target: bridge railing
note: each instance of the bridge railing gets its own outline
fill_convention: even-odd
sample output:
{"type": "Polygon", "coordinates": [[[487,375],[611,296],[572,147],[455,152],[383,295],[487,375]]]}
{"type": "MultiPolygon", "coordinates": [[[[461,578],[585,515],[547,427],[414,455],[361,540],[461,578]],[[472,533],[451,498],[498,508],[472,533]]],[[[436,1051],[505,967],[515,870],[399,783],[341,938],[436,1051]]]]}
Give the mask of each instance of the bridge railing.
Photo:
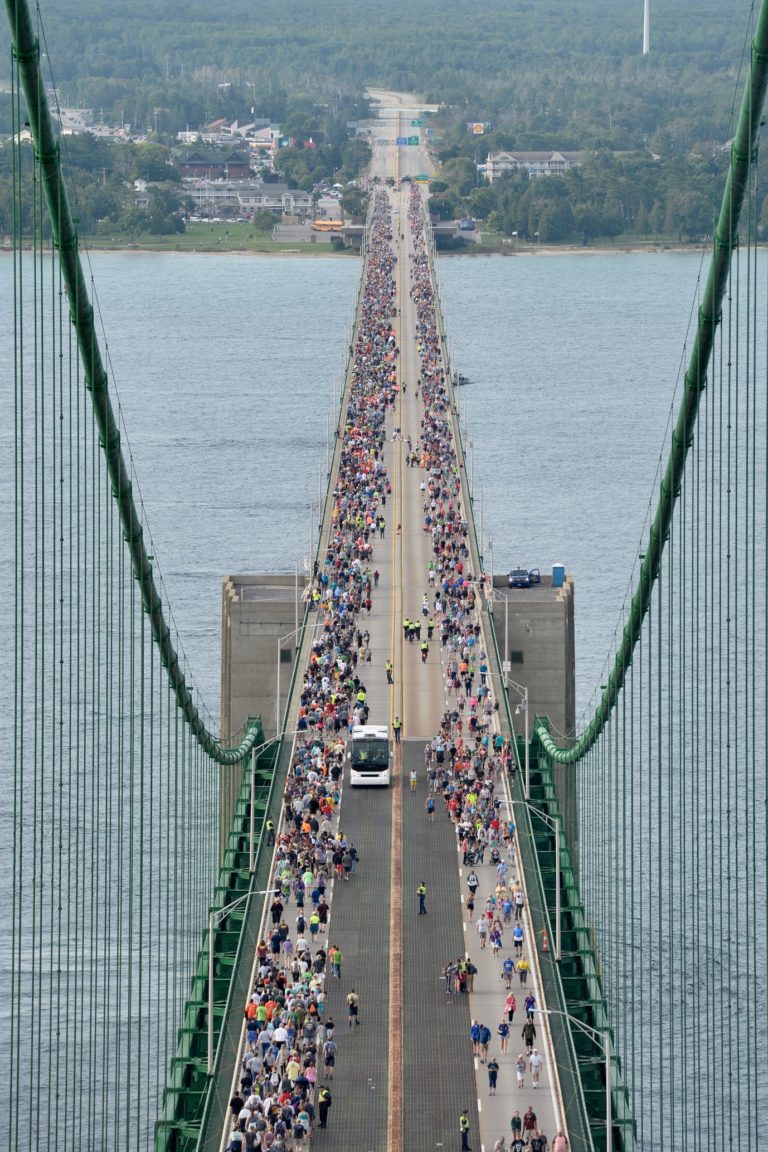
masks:
{"type": "MultiPolygon", "coordinates": [[[[550,883],[546,884],[537,849],[537,841],[525,796],[520,751],[521,738],[517,736],[508,691],[505,687],[496,697],[503,701],[503,712],[498,716],[502,733],[513,743],[518,769],[510,788],[512,808],[526,879],[527,900],[534,928],[534,940],[541,941],[543,930],[547,932],[551,948],[556,937],[551,912],[554,901],[554,885],[560,884],[565,897],[564,915],[570,914],[570,901],[578,896],[565,881],[570,872],[567,846],[561,855],[561,874],[552,873],[550,883]]],[[[595,1144],[574,1035],[567,1025],[567,1017],[574,1004],[566,992],[559,963],[554,962],[551,950],[545,963],[539,955],[538,965],[547,1005],[559,1014],[546,1017],[558,1064],[558,1076],[571,1147],[589,1149],[595,1144]]],[[[488,607],[484,614],[484,638],[492,670],[502,684],[504,679],[495,630],[488,607]]]]}

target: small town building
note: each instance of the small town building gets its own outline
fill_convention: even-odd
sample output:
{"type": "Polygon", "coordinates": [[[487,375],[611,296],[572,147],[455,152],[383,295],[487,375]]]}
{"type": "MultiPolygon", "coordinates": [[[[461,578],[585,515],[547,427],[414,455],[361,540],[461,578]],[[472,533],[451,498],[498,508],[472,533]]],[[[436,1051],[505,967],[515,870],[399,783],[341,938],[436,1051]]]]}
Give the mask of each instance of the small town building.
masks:
{"type": "Polygon", "coordinates": [[[310,215],[312,210],[312,194],[298,189],[291,189],[285,184],[256,181],[204,180],[189,182],[185,187],[185,195],[192,203],[194,213],[201,216],[234,215],[244,217],[251,217],[258,212],[269,211],[278,216],[304,218],[310,215]]]}
{"type": "Polygon", "coordinates": [[[183,180],[246,180],[251,176],[250,161],[247,152],[222,150],[214,151],[207,151],[196,149],[179,160],[178,164],[183,180]]]}
{"type": "Polygon", "coordinates": [[[485,163],[477,167],[484,173],[488,183],[492,183],[501,176],[510,171],[525,171],[530,178],[544,176],[561,175],[570,169],[581,165],[584,156],[584,152],[562,151],[501,151],[497,153],[489,153],[485,163]]]}

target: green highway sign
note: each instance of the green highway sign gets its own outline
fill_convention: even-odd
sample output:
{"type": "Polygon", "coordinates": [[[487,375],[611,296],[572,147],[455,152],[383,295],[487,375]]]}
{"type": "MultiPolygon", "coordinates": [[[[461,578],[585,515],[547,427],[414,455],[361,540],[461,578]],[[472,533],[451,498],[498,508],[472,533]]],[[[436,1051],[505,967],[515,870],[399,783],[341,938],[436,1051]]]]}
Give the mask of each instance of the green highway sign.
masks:
{"type": "Polygon", "coordinates": [[[412,119],[410,123],[411,123],[411,127],[419,128],[423,127],[423,119],[412,119]]]}
{"type": "Polygon", "coordinates": [[[418,146],[419,142],[419,136],[411,136],[406,139],[409,146],[418,146]]]}

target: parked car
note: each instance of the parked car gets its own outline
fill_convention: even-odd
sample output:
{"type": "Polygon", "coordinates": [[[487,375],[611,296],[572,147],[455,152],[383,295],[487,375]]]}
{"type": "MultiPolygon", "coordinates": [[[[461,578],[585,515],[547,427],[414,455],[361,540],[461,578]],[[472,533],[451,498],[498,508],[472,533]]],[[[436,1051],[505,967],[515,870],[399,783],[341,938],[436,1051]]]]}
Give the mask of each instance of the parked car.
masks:
{"type": "Polygon", "coordinates": [[[511,570],[508,579],[508,586],[511,588],[528,588],[541,583],[540,570],[536,568],[530,570],[518,567],[511,570]]]}

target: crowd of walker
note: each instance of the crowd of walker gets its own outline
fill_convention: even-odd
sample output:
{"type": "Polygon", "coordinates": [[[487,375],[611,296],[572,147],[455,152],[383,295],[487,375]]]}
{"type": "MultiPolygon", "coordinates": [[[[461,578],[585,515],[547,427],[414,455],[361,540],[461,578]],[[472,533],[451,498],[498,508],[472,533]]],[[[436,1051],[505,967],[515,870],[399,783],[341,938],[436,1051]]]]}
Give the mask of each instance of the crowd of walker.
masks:
{"type": "MultiPolygon", "coordinates": [[[[245,1007],[238,1087],[231,1098],[228,1152],[295,1152],[331,1122],[333,1072],[345,1046],[325,1008],[327,979],[343,981],[343,956],[332,940],[330,917],[334,882],[353,880],[359,860],[339,821],[345,736],[368,716],[367,691],[361,675],[371,655],[363,622],[378,583],[378,571],[371,572],[376,541],[385,537],[387,496],[392,492],[384,461],[385,420],[397,397],[396,289],[391,207],[385,190],[376,193],[327,548],[315,568],[307,594],[315,620],[309,661],[301,687],[295,748],[279,828],[267,830],[275,842],[273,897],[265,915],[270,922],[258,946],[252,992],[245,1007]]],[[[443,371],[420,195],[414,186],[408,212],[414,247],[411,270],[417,315],[423,416],[418,440],[409,442],[406,463],[423,470],[424,528],[434,541],[421,610],[428,636],[415,621],[407,621],[406,639],[418,639],[426,662],[430,639],[438,639],[444,651],[447,707],[438,733],[424,751],[430,793],[425,804],[431,821],[440,797],[457,830],[465,860],[483,864],[485,851],[496,865],[497,884],[477,918],[478,945],[500,952],[513,916],[520,930],[524,893],[507,875],[515,865],[513,826],[500,818],[495,793],[502,773],[515,771],[511,751],[495,728],[476,606],[479,591],[469,572],[468,526],[462,514],[460,479],[451,427],[450,400],[443,371]]],[[[565,1152],[567,1141],[561,1133],[548,1145],[531,1108],[512,1119],[510,1150],[565,1152]]],[[[487,1065],[491,1095],[504,1069],[490,1052],[491,1031],[475,1022],[470,1040],[487,1065]]],[[[515,1062],[519,1084],[521,1062],[536,1086],[541,1059],[533,1046],[535,1001],[525,1000],[531,1042],[515,1062]]],[[[471,991],[475,970],[469,957],[461,957],[444,972],[448,992],[471,991]]],[[[507,992],[499,1035],[502,1062],[508,1055],[508,1037],[516,1006],[508,972],[503,968],[507,992]]],[[[348,1032],[356,1032],[362,1016],[358,994],[351,986],[346,994],[348,1032]]],[[[524,987],[528,968],[522,935],[514,970],[524,987]]],[[[462,1149],[469,1149],[470,1123],[466,1109],[457,1122],[462,1149]]],[[[471,874],[466,910],[474,913],[477,875],[471,874]]],[[[426,884],[419,885],[419,912],[426,914],[426,884]]],[[[508,1152],[504,1135],[493,1152],[508,1152]]],[[[386,664],[387,682],[392,683],[392,665],[386,664]]]]}
{"type": "MultiPolygon", "coordinates": [[[[301,688],[294,753],[279,828],[267,830],[275,842],[273,897],[266,914],[270,923],[258,945],[253,990],[246,1005],[238,1087],[230,1101],[229,1152],[290,1152],[307,1146],[312,1135],[331,1124],[333,1072],[345,1046],[325,1008],[327,980],[344,980],[342,951],[333,945],[330,927],[331,898],[335,881],[353,881],[359,858],[339,823],[345,735],[367,718],[366,687],[361,675],[370,649],[362,621],[371,608],[375,580],[370,568],[375,542],[385,537],[387,496],[391,490],[383,457],[386,412],[396,401],[398,352],[392,322],[395,312],[395,254],[392,243],[390,202],[384,190],[377,193],[374,209],[327,547],[314,570],[308,596],[315,620],[310,655],[301,688]]],[[[348,1029],[356,1031],[361,1021],[360,997],[352,986],[345,993],[348,1029]]]]}
{"type": "MultiPolygon", "coordinates": [[[[451,416],[451,397],[446,383],[420,191],[412,186],[408,218],[414,245],[411,260],[411,295],[416,307],[420,376],[416,390],[424,402],[419,439],[409,447],[409,457],[422,468],[424,529],[433,542],[420,613],[427,619],[429,639],[437,631],[442,649],[446,705],[438,732],[425,749],[425,770],[429,788],[425,806],[431,822],[439,798],[455,827],[464,865],[473,866],[467,877],[466,913],[475,926],[480,949],[490,948],[498,959],[505,995],[500,1001],[496,1034],[500,1053],[492,1052],[494,1034],[487,1024],[473,1020],[469,1037],[474,1056],[487,1067],[489,1096],[496,1094],[499,1075],[515,1075],[518,1089],[524,1089],[529,1072],[531,1089],[538,1088],[544,1058],[535,1045],[536,997],[527,984],[529,965],[523,920],[525,893],[516,872],[516,844],[514,822],[502,817],[503,778],[515,772],[515,758],[495,723],[496,702],[491,691],[477,608],[481,584],[470,575],[469,527],[462,508],[462,485],[451,416]],[[512,986],[517,975],[524,1016],[519,1054],[510,1053],[509,1044],[517,1003],[512,986]],[[493,888],[477,908],[480,878],[473,865],[485,865],[487,852],[493,888]]],[[[497,1139],[493,1152],[565,1152],[569,1144],[562,1130],[549,1143],[531,1104],[522,1112],[516,1108],[507,1133],[497,1139]]],[[[448,963],[443,972],[447,995],[472,994],[477,970],[468,954],[448,963]]],[[[462,1151],[470,1148],[469,1109],[460,1113],[458,1125],[462,1151]]],[[[424,910],[425,884],[418,891],[420,913],[424,910]]],[[[412,621],[403,624],[410,634],[412,621]]]]}

